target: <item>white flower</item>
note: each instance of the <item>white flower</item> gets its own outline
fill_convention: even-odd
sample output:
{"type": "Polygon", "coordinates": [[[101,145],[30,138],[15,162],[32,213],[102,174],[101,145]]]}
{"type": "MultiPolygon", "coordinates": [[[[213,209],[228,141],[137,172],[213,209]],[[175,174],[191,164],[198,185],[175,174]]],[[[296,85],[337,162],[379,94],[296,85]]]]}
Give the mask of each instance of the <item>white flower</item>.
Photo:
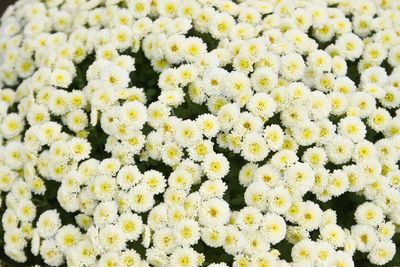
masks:
{"type": "Polygon", "coordinates": [[[377,226],[381,224],[383,220],[384,217],[382,209],[378,206],[370,202],[366,202],[357,207],[355,214],[355,216],[357,223],[362,224],[367,224],[373,226],[377,226]]]}
{"type": "Polygon", "coordinates": [[[330,161],[336,164],[342,164],[350,160],[353,150],[354,145],[353,144],[350,140],[341,136],[335,136],[331,141],[331,142],[326,145],[326,150],[328,158],[330,161]]]}
{"type": "Polygon", "coordinates": [[[150,170],[143,173],[141,184],[144,185],[147,190],[154,194],[158,194],[163,192],[165,191],[166,183],[165,179],[162,173],[159,172],[154,170],[150,170]]]}
{"type": "Polygon", "coordinates": [[[194,267],[198,266],[197,261],[198,257],[198,253],[193,249],[188,247],[179,247],[171,254],[170,258],[170,262],[172,266],[183,267],[194,267]]]}
{"type": "Polygon", "coordinates": [[[261,210],[265,210],[267,207],[267,203],[268,199],[267,197],[267,193],[269,193],[268,187],[262,183],[258,182],[254,182],[256,183],[251,183],[246,190],[244,195],[245,203],[249,206],[254,206],[260,209],[261,210]]]}
{"type": "Polygon", "coordinates": [[[140,262],[140,256],[135,250],[131,249],[130,249],[122,252],[120,256],[120,263],[125,267],[131,266],[135,264],[139,264],[140,262]]]}
{"type": "Polygon", "coordinates": [[[299,219],[299,225],[300,225],[306,229],[306,230],[311,231],[316,229],[319,228],[322,222],[323,213],[319,206],[313,202],[307,201],[301,204],[299,219]]]}
{"type": "Polygon", "coordinates": [[[209,154],[204,160],[202,164],[202,167],[204,172],[207,176],[208,178],[213,179],[220,179],[224,177],[229,171],[229,163],[227,159],[221,154],[209,154]]]}
{"type": "Polygon", "coordinates": [[[267,119],[273,116],[274,113],[276,109],[276,105],[272,98],[267,94],[265,93],[255,93],[250,99],[246,106],[248,110],[266,120],[267,119]]]}
{"type": "Polygon", "coordinates": [[[107,251],[120,251],[125,248],[126,244],[125,243],[125,239],[126,237],[122,231],[118,226],[112,225],[107,225],[99,230],[99,241],[101,246],[107,251]]]}
{"type": "Polygon", "coordinates": [[[234,126],[238,119],[240,113],[240,109],[238,105],[234,104],[227,104],[223,106],[222,106],[217,115],[222,130],[229,130],[234,126]]]}
{"type": "Polygon", "coordinates": [[[17,204],[16,209],[15,207],[16,213],[16,214],[19,220],[26,222],[26,221],[31,222],[35,218],[36,214],[36,207],[32,202],[31,200],[25,199],[21,199],[17,204]]]}
{"type": "Polygon", "coordinates": [[[266,239],[267,240],[273,244],[277,244],[278,243],[285,238],[286,232],[286,224],[284,219],[280,216],[273,213],[268,213],[263,216],[262,221],[260,225],[260,229],[261,233],[266,239]]]}
{"type": "Polygon", "coordinates": [[[147,120],[147,116],[146,107],[141,103],[137,101],[132,101],[134,102],[126,102],[122,107],[122,119],[126,121],[131,129],[142,129],[143,125],[145,124],[147,120]]]}
{"type": "Polygon", "coordinates": [[[12,229],[8,229],[4,234],[4,242],[6,247],[8,247],[12,248],[16,250],[21,250],[26,246],[27,242],[25,239],[25,238],[24,234],[20,228],[10,228],[12,229]]]}
{"type": "Polygon", "coordinates": [[[36,224],[37,229],[40,236],[46,238],[46,237],[50,237],[56,234],[61,225],[61,220],[60,220],[58,212],[55,210],[48,210],[41,214],[36,224]]]}
{"type": "Polygon", "coordinates": [[[2,122],[0,127],[1,131],[5,138],[11,138],[16,136],[23,130],[24,124],[23,118],[18,114],[16,113],[12,113],[7,115],[7,116],[2,122]]]}
{"type": "Polygon", "coordinates": [[[208,180],[201,184],[199,191],[200,195],[204,198],[214,198],[212,197],[222,198],[224,194],[227,189],[227,187],[226,183],[221,180],[208,180]]]}
{"type": "Polygon", "coordinates": [[[139,213],[149,211],[153,206],[155,202],[153,196],[153,194],[147,188],[142,185],[137,185],[129,191],[128,202],[132,210],[139,213]]]}
{"type": "Polygon", "coordinates": [[[116,180],[106,175],[101,175],[103,176],[98,176],[94,179],[93,184],[94,182],[94,188],[93,193],[95,197],[99,200],[105,201],[108,200],[112,200],[115,194],[116,194],[117,188],[116,180]]]}
{"type": "Polygon", "coordinates": [[[199,219],[201,224],[209,226],[210,225],[221,225],[225,224],[229,221],[230,211],[228,203],[227,203],[223,200],[217,198],[213,198],[203,202],[201,205],[199,212],[199,219]]]}
{"type": "Polygon", "coordinates": [[[201,238],[205,243],[207,246],[215,248],[222,246],[224,242],[225,232],[225,227],[224,227],[220,225],[216,225],[212,227],[203,227],[201,230],[201,238]]]}
{"type": "Polygon", "coordinates": [[[83,110],[79,109],[76,109],[67,114],[66,119],[66,123],[68,127],[69,128],[74,131],[77,132],[78,132],[84,129],[88,124],[88,118],[86,114],[83,110]]]}
{"type": "Polygon", "coordinates": [[[314,182],[315,176],[315,175],[312,169],[308,164],[304,163],[295,163],[295,164],[289,167],[284,173],[284,178],[289,186],[295,190],[297,194],[305,194],[306,192],[312,188],[314,182]]]}
{"type": "Polygon", "coordinates": [[[142,175],[137,167],[138,166],[128,165],[127,166],[123,166],[118,172],[117,176],[116,177],[118,185],[124,190],[127,190],[141,181],[142,177],[142,175]]]}
{"type": "Polygon", "coordinates": [[[62,69],[56,69],[52,71],[50,78],[50,84],[57,87],[66,88],[72,83],[72,78],[73,78],[70,73],[66,70],[62,69]]]}
{"type": "Polygon", "coordinates": [[[340,50],[346,58],[352,61],[361,56],[363,49],[363,44],[361,39],[356,35],[352,33],[345,33],[339,37],[337,41],[337,45],[340,50]]]}
{"type": "Polygon", "coordinates": [[[200,161],[204,160],[207,156],[213,153],[214,153],[213,148],[213,143],[209,140],[205,139],[207,140],[202,140],[197,142],[193,145],[187,148],[188,152],[191,159],[195,161],[200,161]]]}
{"type": "Polygon", "coordinates": [[[335,255],[334,256],[333,265],[354,266],[354,263],[350,255],[347,253],[343,251],[336,251],[335,255]]]}
{"type": "Polygon", "coordinates": [[[380,239],[385,241],[391,239],[395,233],[395,227],[393,223],[391,222],[387,222],[385,223],[380,223],[377,230],[377,233],[380,239]]]}
{"type": "Polygon", "coordinates": [[[114,252],[106,252],[100,256],[100,258],[98,261],[98,265],[101,267],[105,267],[109,265],[113,265],[117,266],[120,265],[120,260],[117,253],[113,251],[114,252]]]}
{"type": "Polygon", "coordinates": [[[117,204],[113,201],[110,201],[106,202],[102,202],[97,205],[94,211],[93,216],[94,221],[96,225],[101,226],[114,222],[117,218],[117,204]]]}
{"type": "Polygon", "coordinates": [[[262,219],[262,215],[259,210],[253,207],[245,207],[239,211],[235,219],[235,222],[240,229],[244,231],[253,231],[258,229],[260,225],[262,219]]]}
{"type": "Polygon", "coordinates": [[[345,137],[348,138],[354,142],[360,141],[365,138],[366,132],[366,128],[363,122],[357,117],[344,117],[346,118],[341,119],[338,126],[338,132],[345,137]]]}
{"type": "Polygon", "coordinates": [[[329,243],[335,247],[342,247],[345,241],[346,234],[342,228],[334,223],[329,223],[322,227],[321,228],[320,232],[321,238],[329,243]]]}
{"type": "Polygon", "coordinates": [[[31,242],[31,251],[33,255],[37,256],[39,254],[40,242],[40,236],[37,230],[33,230],[31,242]]]}
{"type": "Polygon", "coordinates": [[[251,75],[251,83],[254,88],[255,91],[260,92],[268,92],[273,88],[275,87],[278,81],[278,76],[274,70],[270,68],[266,67],[260,67],[255,70],[251,75]]]}
{"type": "Polygon", "coordinates": [[[292,249],[291,255],[294,262],[298,262],[304,264],[313,264],[316,259],[316,244],[312,241],[308,239],[304,239],[294,245],[292,249]]]}
{"type": "Polygon", "coordinates": [[[210,28],[210,32],[213,36],[214,37],[219,39],[219,38],[228,36],[228,35],[235,23],[234,19],[228,14],[224,13],[218,13],[214,16],[212,16],[211,20],[209,23],[210,28]]]}
{"type": "Polygon", "coordinates": [[[56,242],[61,251],[65,251],[72,248],[77,244],[81,237],[81,233],[79,229],[76,227],[72,225],[67,225],[62,227],[61,227],[55,237],[56,242]]]}
{"type": "Polygon", "coordinates": [[[63,255],[62,253],[57,246],[55,241],[51,239],[45,239],[42,243],[40,249],[40,254],[41,256],[44,260],[46,264],[53,266],[57,266],[63,263],[63,255]]]}
{"type": "Polygon", "coordinates": [[[384,130],[388,126],[391,117],[388,111],[382,108],[378,108],[372,112],[368,118],[367,122],[370,127],[374,130],[380,132],[384,130]]]}
{"type": "Polygon", "coordinates": [[[175,130],[175,137],[178,143],[185,147],[191,146],[192,145],[199,141],[201,137],[201,132],[196,123],[192,121],[187,120],[178,124],[175,130]]]}
{"type": "Polygon", "coordinates": [[[80,161],[89,157],[91,151],[91,147],[90,143],[86,140],[81,138],[72,138],[70,142],[68,144],[70,147],[71,151],[71,155],[74,160],[79,161],[80,161]]]}
{"type": "Polygon", "coordinates": [[[334,247],[327,242],[323,241],[317,241],[316,244],[316,263],[319,264],[323,265],[324,264],[331,264],[333,261],[335,253],[334,247]]]}
{"type": "Polygon", "coordinates": [[[214,115],[210,114],[203,114],[196,119],[197,124],[198,124],[200,129],[201,129],[202,134],[209,138],[215,137],[219,131],[219,125],[218,120],[214,115]]]}
{"type": "Polygon", "coordinates": [[[305,69],[305,64],[302,58],[299,54],[293,53],[292,54],[288,54],[282,57],[281,60],[281,68],[280,70],[282,75],[289,80],[290,80],[294,81],[299,79],[303,76],[305,69]]]}
{"type": "Polygon", "coordinates": [[[292,200],[292,198],[288,190],[288,189],[281,187],[277,187],[271,190],[270,189],[268,196],[267,195],[268,201],[268,207],[269,211],[279,214],[283,214],[287,212],[290,207],[292,200]]]}
{"type": "Polygon", "coordinates": [[[362,252],[368,252],[377,244],[378,240],[378,238],[375,229],[370,226],[357,224],[357,225],[352,226],[351,230],[351,234],[356,243],[356,248],[362,252]]]}
{"type": "Polygon", "coordinates": [[[316,50],[307,56],[307,65],[311,68],[318,72],[324,72],[330,71],[332,64],[332,60],[329,54],[324,51],[320,50],[316,50]]]}
{"type": "Polygon", "coordinates": [[[267,157],[269,152],[269,149],[262,135],[255,133],[249,133],[244,136],[242,143],[242,150],[241,154],[244,158],[245,159],[251,162],[254,162],[261,161],[267,157]]]}
{"type": "Polygon", "coordinates": [[[176,239],[176,242],[180,245],[184,246],[196,244],[200,238],[200,228],[197,222],[191,219],[187,219],[182,221],[178,224],[175,226],[173,231],[176,239]]]}
{"type": "Polygon", "coordinates": [[[384,242],[379,242],[373,247],[371,251],[368,255],[368,259],[372,262],[371,263],[379,265],[383,265],[390,261],[394,256],[395,254],[396,248],[394,243],[390,241],[382,241],[384,242]]]}
{"type": "Polygon", "coordinates": [[[181,161],[183,154],[182,148],[177,144],[173,142],[169,142],[163,145],[161,149],[161,157],[164,163],[165,163],[172,166],[177,164],[181,161]]]}
{"type": "Polygon", "coordinates": [[[362,73],[361,78],[361,82],[365,84],[371,83],[374,84],[382,85],[386,84],[388,80],[388,76],[384,68],[380,67],[376,67],[374,66],[367,69],[362,73]]]}

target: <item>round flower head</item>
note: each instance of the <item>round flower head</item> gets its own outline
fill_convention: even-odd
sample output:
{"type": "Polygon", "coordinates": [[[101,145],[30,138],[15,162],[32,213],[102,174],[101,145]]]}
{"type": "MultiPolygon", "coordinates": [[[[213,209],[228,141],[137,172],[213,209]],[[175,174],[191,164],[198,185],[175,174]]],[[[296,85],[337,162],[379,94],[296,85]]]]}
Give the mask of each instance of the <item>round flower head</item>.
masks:
{"type": "Polygon", "coordinates": [[[114,225],[108,225],[99,230],[99,241],[101,246],[107,251],[120,251],[125,248],[125,238],[126,238],[120,228],[114,225]]]}
{"type": "Polygon", "coordinates": [[[122,167],[118,172],[117,177],[116,175],[118,185],[123,189],[126,190],[140,182],[142,179],[142,175],[139,170],[136,166],[129,165],[122,167]]]}
{"type": "Polygon", "coordinates": [[[264,119],[268,119],[268,118],[272,117],[276,109],[276,105],[272,98],[267,94],[265,93],[255,93],[250,99],[246,106],[248,110],[264,119]]]}
{"type": "Polygon", "coordinates": [[[339,125],[338,130],[341,135],[346,137],[353,141],[354,142],[362,140],[365,137],[366,133],[366,128],[362,121],[358,118],[352,117],[347,117],[342,119],[341,118],[339,125]]]}
{"type": "Polygon", "coordinates": [[[173,266],[181,267],[186,266],[194,266],[192,267],[198,266],[197,264],[198,254],[194,249],[185,247],[179,248],[179,247],[171,254],[170,259],[170,261],[173,266]]]}
{"type": "Polygon", "coordinates": [[[201,135],[201,133],[195,122],[189,121],[185,121],[181,123],[180,123],[175,131],[176,140],[183,146],[187,147],[196,143],[200,139],[201,135]]]}
{"type": "Polygon", "coordinates": [[[56,266],[62,264],[63,260],[63,255],[56,245],[55,241],[50,239],[45,239],[41,245],[40,250],[40,254],[43,258],[46,264],[52,265],[56,266]]]}
{"type": "Polygon", "coordinates": [[[395,245],[394,243],[390,241],[385,241],[387,242],[379,242],[374,246],[372,250],[368,255],[368,257],[372,264],[383,265],[390,261],[393,257],[395,253],[395,245]]]}
{"type": "Polygon", "coordinates": [[[259,92],[268,92],[277,84],[278,80],[278,76],[274,70],[270,68],[266,67],[262,67],[258,68],[252,73],[251,78],[251,83],[255,90],[259,92]]]}
{"type": "Polygon", "coordinates": [[[281,69],[281,74],[286,78],[289,80],[297,80],[301,78],[304,72],[305,68],[305,64],[302,58],[299,54],[294,53],[292,54],[288,54],[282,57],[281,60],[282,64],[281,69]]]}
{"type": "Polygon", "coordinates": [[[212,147],[213,143],[211,141],[207,140],[202,140],[197,142],[194,145],[189,147],[188,150],[189,155],[191,159],[196,161],[200,161],[204,160],[207,156],[213,153],[213,149],[212,147]]]}
{"type": "Polygon", "coordinates": [[[341,136],[335,136],[331,141],[331,143],[326,144],[326,149],[328,157],[328,159],[332,162],[336,164],[342,164],[350,160],[353,150],[354,145],[353,144],[350,140],[341,136]]]}
{"type": "Polygon", "coordinates": [[[356,243],[356,248],[361,251],[364,252],[368,252],[377,244],[378,240],[378,238],[376,234],[375,229],[370,226],[366,225],[357,224],[351,228],[351,233],[356,243]]]}
{"type": "Polygon", "coordinates": [[[296,163],[288,168],[285,172],[284,175],[287,184],[294,189],[297,193],[302,194],[306,193],[309,189],[310,190],[313,185],[314,179],[314,173],[310,166],[308,164],[304,163],[296,163]]]}
{"type": "Polygon", "coordinates": [[[367,224],[372,226],[376,226],[382,222],[384,216],[382,212],[381,208],[372,203],[366,202],[364,203],[358,207],[355,213],[356,221],[360,224],[367,224]]]}
{"type": "Polygon", "coordinates": [[[148,211],[152,208],[154,204],[154,200],[153,195],[149,189],[142,185],[138,185],[133,188],[129,191],[128,200],[128,202],[132,210],[139,213],[148,211]]]}
{"type": "Polygon", "coordinates": [[[94,211],[93,217],[94,221],[95,224],[99,226],[103,226],[109,223],[114,222],[117,216],[117,204],[113,201],[110,201],[106,202],[102,202],[98,204],[94,211]]]}
{"type": "Polygon", "coordinates": [[[168,179],[168,183],[170,187],[171,188],[175,188],[181,190],[188,191],[193,182],[192,179],[191,174],[187,171],[183,169],[178,169],[173,172],[170,175],[168,179]]]}
{"type": "Polygon", "coordinates": [[[166,185],[165,179],[162,173],[159,172],[154,170],[150,170],[143,173],[143,176],[141,182],[145,187],[147,189],[152,193],[154,194],[158,194],[164,192],[166,185]]]}
{"type": "Polygon", "coordinates": [[[196,244],[200,237],[200,228],[197,222],[193,220],[184,220],[175,226],[174,231],[176,238],[176,242],[181,245],[191,245],[196,244]]]}
{"type": "Polygon", "coordinates": [[[346,58],[350,60],[354,60],[360,56],[361,56],[363,49],[363,44],[361,39],[356,35],[352,33],[346,33],[342,35],[341,35],[337,41],[337,45],[340,50],[346,58]]]}
{"type": "Polygon", "coordinates": [[[322,227],[321,228],[320,232],[321,236],[321,238],[329,243],[335,247],[340,247],[344,245],[346,235],[345,231],[339,226],[333,223],[329,223],[322,227]]]}
{"type": "Polygon", "coordinates": [[[299,219],[299,224],[307,230],[313,230],[319,228],[320,225],[322,221],[322,215],[323,215],[322,211],[317,204],[308,201],[304,203],[303,202],[301,209],[301,213],[299,219]]]}
{"type": "Polygon", "coordinates": [[[36,224],[40,236],[45,237],[50,237],[55,234],[56,234],[58,230],[61,225],[61,221],[58,214],[56,210],[50,210],[41,214],[36,224]]]}
{"type": "Polygon", "coordinates": [[[120,229],[128,240],[137,240],[140,234],[142,233],[143,229],[142,219],[137,215],[130,212],[128,212],[120,215],[118,219],[118,223],[117,223],[120,229]]]}
{"type": "Polygon", "coordinates": [[[17,204],[16,209],[16,214],[19,220],[23,221],[27,221],[29,222],[33,220],[36,214],[36,209],[35,205],[29,200],[23,199],[17,204]]]}
{"type": "Polygon", "coordinates": [[[254,175],[254,180],[255,182],[259,181],[272,188],[275,186],[279,184],[281,177],[280,173],[274,168],[272,166],[268,165],[263,165],[255,170],[254,175]]]}
{"type": "Polygon", "coordinates": [[[204,135],[209,138],[215,137],[219,130],[219,124],[217,118],[213,115],[209,114],[205,114],[200,116],[196,120],[199,126],[199,127],[204,135]]]}
{"type": "Polygon", "coordinates": [[[296,243],[292,249],[291,255],[295,263],[296,262],[300,262],[304,264],[310,264],[314,262],[316,257],[316,254],[315,245],[313,241],[306,239],[305,239],[301,241],[297,243],[296,243]]]}
{"type": "Polygon", "coordinates": [[[79,229],[76,227],[71,225],[67,225],[60,228],[60,229],[56,235],[56,242],[60,250],[64,251],[72,248],[77,245],[77,244],[81,237],[81,233],[79,229]]]}
{"type": "Polygon", "coordinates": [[[278,214],[282,214],[286,212],[290,207],[292,199],[288,189],[281,187],[277,187],[271,190],[270,191],[268,197],[268,207],[270,211],[278,214]]]}
{"type": "Polygon", "coordinates": [[[264,139],[261,135],[255,133],[251,133],[246,135],[243,139],[242,146],[242,156],[247,160],[253,162],[261,161],[265,158],[266,158],[269,152],[269,150],[266,143],[264,139]]]}
{"type": "Polygon", "coordinates": [[[17,228],[13,228],[15,229],[11,229],[4,234],[4,239],[5,245],[6,247],[10,247],[16,250],[21,250],[25,247],[27,242],[26,241],[24,237],[24,234],[21,229],[17,228]]]}
{"type": "Polygon", "coordinates": [[[269,188],[265,185],[259,182],[255,182],[250,184],[246,190],[244,195],[245,203],[250,206],[254,206],[260,209],[261,210],[266,210],[268,201],[267,194],[269,192],[269,188]]]}
{"type": "Polygon", "coordinates": [[[220,180],[208,180],[202,184],[199,190],[200,195],[204,198],[210,198],[215,197],[222,198],[227,188],[226,183],[220,180]]]}
{"type": "Polygon", "coordinates": [[[217,198],[213,198],[202,203],[199,212],[200,217],[200,222],[204,225],[222,225],[228,222],[229,221],[230,211],[228,204],[223,200],[217,198]]]}
{"type": "Polygon", "coordinates": [[[204,172],[207,176],[208,178],[213,179],[220,179],[224,177],[229,171],[229,163],[227,159],[221,154],[209,154],[204,160],[202,164],[202,167],[204,172]]]}
{"type": "Polygon", "coordinates": [[[285,238],[286,232],[286,224],[284,219],[280,216],[273,213],[268,213],[263,216],[262,221],[260,225],[260,230],[267,240],[273,244],[279,243],[279,242],[285,238]]]}

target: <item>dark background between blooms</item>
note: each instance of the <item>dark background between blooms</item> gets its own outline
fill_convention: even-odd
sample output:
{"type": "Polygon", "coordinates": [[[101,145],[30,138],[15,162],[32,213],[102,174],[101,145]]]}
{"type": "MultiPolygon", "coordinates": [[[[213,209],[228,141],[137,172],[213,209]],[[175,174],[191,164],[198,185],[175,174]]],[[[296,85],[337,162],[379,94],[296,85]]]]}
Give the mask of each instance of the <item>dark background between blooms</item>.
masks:
{"type": "Polygon", "coordinates": [[[14,0],[0,0],[0,15],[2,15],[8,6],[13,3],[17,1],[14,0]]]}

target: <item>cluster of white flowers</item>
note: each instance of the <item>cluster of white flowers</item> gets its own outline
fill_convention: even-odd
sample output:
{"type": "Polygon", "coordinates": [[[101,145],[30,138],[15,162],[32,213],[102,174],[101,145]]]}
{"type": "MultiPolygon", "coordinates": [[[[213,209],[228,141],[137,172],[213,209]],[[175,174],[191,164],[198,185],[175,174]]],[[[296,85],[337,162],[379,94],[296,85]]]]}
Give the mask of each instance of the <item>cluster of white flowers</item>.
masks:
{"type": "Polygon", "coordinates": [[[382,265],[391,261],[397,251],[393,240],[400,218],[400,1],[358,0],[241,0],[20,0],[3,14],[0,30],[0,203],[5,254],[16,262],[27,262],[32,254],[51,266],[161,266],[170,267],[278,266],[354,266],[353,254],[358,250],[373,264],[382,265]],[[133,81],[142,75],[143,58],[150,63],[157,88],[139,88],[133,81]],[[350,225],[345,226],[335,210],[346,210],[349,197],[359,198],[350,225]],[[208,250],[226,253],[231,262],[212,263],[208,250]],[[277,245],[286,243],[291,257],[285,259],[277,245]],[[244,196],[232,196],[232,186],[243,187],[244,196]],[[342,198],[342,205],[326,208],[325,204],[342,198]],[[229,200],[243,199],[237,210],[229,200]],[[149,90],[155,91],[156,97],[149,98],[149,90]],[[140,53],[142,57],[140,65],[136,56],[140,53]]]}

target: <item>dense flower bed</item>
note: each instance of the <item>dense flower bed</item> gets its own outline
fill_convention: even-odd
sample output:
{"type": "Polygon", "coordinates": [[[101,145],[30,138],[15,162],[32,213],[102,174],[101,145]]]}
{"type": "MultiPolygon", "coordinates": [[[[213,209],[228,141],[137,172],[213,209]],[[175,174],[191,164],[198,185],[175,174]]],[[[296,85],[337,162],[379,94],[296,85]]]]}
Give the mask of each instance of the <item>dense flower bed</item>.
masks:
{"type": "Polygon", "coordinates": [[[242,0],[20,0],[2,15],[0,30],[0,216],[0,261],[7,266],[162,266],[169,267],[278,266],[395,266],[400,264],[400,255],[395,251],[400,238],[396,228],[400,223],[400,2],[386,0],[289,0],[242,0]]]}

